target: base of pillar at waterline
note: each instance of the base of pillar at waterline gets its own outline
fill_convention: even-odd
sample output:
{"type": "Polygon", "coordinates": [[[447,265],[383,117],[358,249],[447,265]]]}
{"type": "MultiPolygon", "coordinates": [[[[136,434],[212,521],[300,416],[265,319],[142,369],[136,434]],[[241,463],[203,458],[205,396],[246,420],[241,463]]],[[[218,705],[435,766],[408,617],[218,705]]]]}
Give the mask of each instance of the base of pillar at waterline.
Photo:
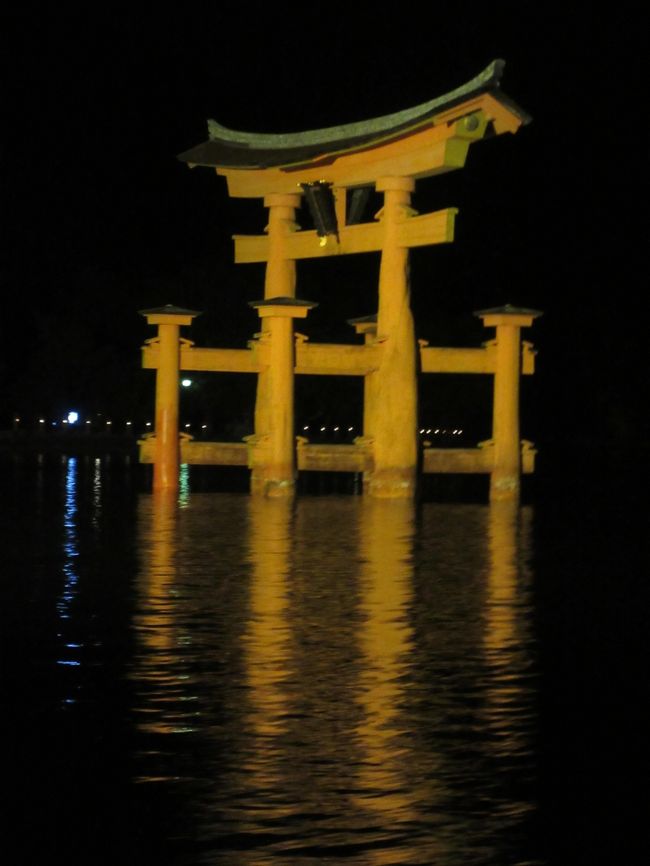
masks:
{"type": "Polygon", "coordinates": [[[160,464],[154,464],[154,472],[153,476],[152,489],[154,493],[174,493],[178,491],[179,485],[179,464],[176,460],[171,465],[167,464],[161,467],[160,464]]]}
{"type": "Polygon", "coordinates": [[[364,493],[375,498],[403,499],[415,497],[417,490],[417,476],[415,468],[409,468],[399,469],[394,468],[390,469],[375,469],[372,473],[368,473],[367,482],[364,476],[364,493]]]}
{"type": "Polygon", "coordinates": [[[490,478],[490,490],[489,497],[491,502],[506,501],[517,501],[520,499],[521,487],[521,483],[519,475],[497,475],[493,473],[490,478]]]}
{"type": "Polygon", "coordinates": [[[273,476],[267,473],[253,470],[251,474],[250,483],[250,489],[251,495],[269,498],[289,498],[296,496],[296,485],[295,478],[273,476]]]}

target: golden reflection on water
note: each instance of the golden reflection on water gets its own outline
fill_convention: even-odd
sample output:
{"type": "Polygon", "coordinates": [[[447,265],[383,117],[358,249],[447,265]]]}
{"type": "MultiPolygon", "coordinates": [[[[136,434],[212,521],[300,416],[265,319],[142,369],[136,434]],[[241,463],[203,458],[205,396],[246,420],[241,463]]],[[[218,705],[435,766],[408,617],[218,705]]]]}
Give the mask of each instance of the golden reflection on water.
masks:
{"type": "Polygon", "coordinates": [[[141,514],[140,548],[143,565],[140,575],[139,590],[142,601],[134,618],[134,629],[139,643],[138,664],[132,675],[147,691],[148,700],[136,709],[139,729],[145,733],[168,734],[178,733],[185,727],[177,712],[178,686],[173,672],[178,654],[178,638],[176,594],[179,581],[178,556],[178,497],[173,493],[162,491],[147,501],[148,508],[146,514],[141,514]]]}
{"type": "MultiPolygon", "coordinates": [[[[530,641],[528,621],[520,613],[527,600],[527,584],[529,577],[523,552],[529,550],[530,508],[521,509],[512,502],[498,502],[490,505],[488,523],[489,567],[487,577],[483,645],[486,661],[492,672],[485,689],[486,699],[484,717],[494,734],[494,752],[512,756],[531,749],[528,722],[530,701],[525,693],[531,689],[526,680],[527,652],[530,641]]],[[[512,804],[511,808],[524,809],[524,804],[512,804]]]]}
{"type": "MultiPolygon", "coordinates": [[[[237,848],[229,863],[262,866],[289,852],[295,866],[311,863],[300,850],[347,851],[365,864],[476,863],[489,849],[490,797],[500,820],[515,820],[531,805],[505,794],[496,796],[494,775],[529,748],[530,702],[525,678],[529,659],[525,565],[522,561],[527,514],[505,503],[425,511],[419,524],[412,503],[351,498],[286,501],[239,497],[229,515],[229,499],[201,496],[144,499],[140,514],[141,566],[134,626],[138,645],[134,665],[137,729],[149,735],[200,733],[202,761],[195,771],[202,790],[195,807],[201,838],[222,838],[224,827],[249,841],[250,856],[237,848]],[[204,715],[189,712],[185,701],[200,700],[204,715]],[[188,664],[202,675],[178,677],[188,664]],[[227,547],[236,534],[239,548],[227,547]]],[[[167,778],[144,772],[140,780],[167,778]]]]}
{"type": "MultiPolygon", "coordinates": [[[[353,799],[356,807],[378,813],[384,826],[397,827],[417,822],[418,812],[413,769],[417,762],[413,744],[404,737],[408,724],[402,716],[409,664],[408,654],[413,650],[413,630],[408,618],[413,596],[413,545],[415,529],[415,509],[413,503],[405,501],[367,500],[360,513],[360,552],[362,563],[360,574],[360,606],[364,616],[359,635],[362,673],[359,678],[357,699],[364,712],[357,731],[363,754],[358,770],[358,792],[353,799]]],[[[411,863],[420,846],[404,841],[400,846],[387,849],[376,848],[367,853],[368,863],[377,864],[411,863]]],[[[431,856],[440,854],[440,847],[429,839],[426,850],[431,856]]]]}
{"type": "MultiPolygon", "coordinates": [[[[406,775],[410,757],[400,743],[400,702],[407,663],[405,656],[410,647],[413,634],[408,622],[408,613],[412,595],[412,549],[414,529],[414,508],[411,502],[368,501],[361,521],[360,548],[363,563],[360,576],[362,591],[360,602],[365,616],[360,635],[364,672],[360,679],[358,700],[363,709],[363,719],[357,730],[364,753],[358,772],[358,795],[354,798],[358,807],[379,812],[388,825],[415,819],[413,793],[406,775]]],[[[406,862],[403,857],[410,858],[410,850],[377,850],[371,851],[372,863],[406,862]]]]}
{"type": "Polygon", "coordinates": [[[488,520],[488,536],[489,566],[487,582],[486,609],[486,628],[484,636],[484,645],[488,660],[496,660],[500,663],[510,660],[515,644],[517,618],[516,613],[516,597],[518,574],[517,551],[517,542],[519,515],[519,508],[516,503],[508,502],[491,503],[488,520]]]}
{"type": "Polygon", "coordinates": [[[251,751],[253,755],[246,768],[255,788],[267,788],[281,777],[281,767],[277,760],[260,760],[260,756],[277,753],[277,738],[286,731],[286,720],[288,713],[288,698],[286,692],[286,681],[288,674],[288,647],[289,631],[287,622],[288,586],[291,546],[290,524],[294,504],[287,500],[254,498],[250,502],[248,531],[249,535],[248,551],[252,568],[250,590],[250,611],[247,629],[244,636],[245,658],[245,674],[249,692],[249,707],[248,722],[250,734],[255,743],[251,751]]]}
{"type": "MultiPolygon", "coordinates": [[[[340,568],[342,550],[355,548],[357,503],[351,499],[334,511],[315,499],[293,504],[277,500],[249,502],[248,555],[251,564],[250,609],[243,640],[245,648],[244,674],[248,690],[247,712],[244,724],[248,740],[247,758],[241,772],[247,775],[247,788],[257,794],[255,809],[266,825],[279,829],[288,822],[301,820],[305,837],[326,832],[330,841],[343,841],[340,824],[349,807],[347,791],[353,783],[352,767],[358,760],[353,741],[355,708],[352,696],[356,654],[354,612],[356,595],[352,571],[340,568]]],[[[242,826],[247,827],[250,814],[242,818],[242,826]]]]}

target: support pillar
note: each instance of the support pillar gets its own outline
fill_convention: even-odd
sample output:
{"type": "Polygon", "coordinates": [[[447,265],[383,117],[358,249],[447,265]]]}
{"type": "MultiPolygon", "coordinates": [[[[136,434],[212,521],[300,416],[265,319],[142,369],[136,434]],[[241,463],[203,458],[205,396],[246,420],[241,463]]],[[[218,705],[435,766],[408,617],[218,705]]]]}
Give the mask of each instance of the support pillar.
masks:
{"type": "Polygon", "coordinates": [[[267,230],[269,241],[269,249],[265,275],[265,299],[277,297],[294,298],[296,282],[296,260],[288,257],[286,240],[298,227],[295,221],[295,214],[301,203],[301,194],[277,194],[264,197],[264,204],[269,210],[267,230]]]}
{"type": "Polygon", "coordinates": [[[179,411],[180,326],[190,324],[198,312],[167,305],[160,308],[140,311],[146,317],[148,325],[158,325],[158,334],[156,340],[159,345],[159,360],[156,376],[155,407],[155,437],[153,487],[154,492],[167,490],[171,491],[178,490],[180,455],[178,411],[179,411]]]}
{"type": "MultiPolygon", "coordinates": [[[[269,209],[267,231],[269,242],[269,248],[265,274],[264,298],[295,298],[296,276],[296,264],[295,259],[288,258],[286,240],[297,228],[295,221],[296,210],[300,205],[302,197],[298,194],[275,194],[264,197],[264,205],[269,209]]],[[[255,410],[255,434],[260,437],[268,432],[270,423],[269,413],[271,409],[270,397],[272,390],[268,369],[263,369],[258,375],[255,410]]],[[[269,327],[267,318],[263,316],[261,324],[262,340],[267,339],[269,327]]]]}
{"type": "Polygon", "coordinates": [[[375,468],[368,486],[369,495],[384,498],[409,498],[415,494],[417,457],[417,409],[416,348],[412,313],[410,308],[409,265],[409,250],[399,241],[399,227],[413,212],[410,207],[410,198],[415,186],[414,179],[406,177],[390,177],[377,180],[377,190],[384,193],[384,206],[378,215],[384,230],[379,283],[379,301],[377,323],[377,341],[382,347],[373,391],[371,428],[373,432],[375,468]]]}
{"type": "Polygon", "coordinates": [[[259,415],[256,411],[256,431],[251,443],[251,493],[271,497],[293,496],[295,492],[296,464],[296,446],[294,430],[294,385],[295,347],[293,318],[305,318],[308,310],[317,304],[288,297],[276,298],[251,303],[263,320],[262,347],[260,355],[264,369],[260,376],[264,375],[265,401],[262,430],[257,427],[259,415]]]}
{"type": "Polygon", "coordinates": [[[494,450],[494,461],[490,482],[490,501],[518,500],[520,495],[521,457],[522,444],[520,439],[519,418],[519,385],[521,369],[521,328],[530,326],[535,318],[542,314],[538,311],[517,308],[508,304],[503,307],[476,312],[486,327],[496,327],[496,364],[494,380],[493,424],[491,446],[494,450]]]}
{"type": "MultiPolygon", "coordinates": [[[[362,436],[355,439],[356,444],[362,444],[371,451],[373,450],[374,435],[375,405],[376,371],[364,375],[363,394],[363,421],[362,436]]],[[[357,334],[364,334],[364,346],[375,345],[377,334],[377,315],[367,316],[348,320],[348,324],[353,326],[357,334]]],[[[373,471],[364,471],[363,476],[363,488],[365,494],[368,490],[373,471]]]]}

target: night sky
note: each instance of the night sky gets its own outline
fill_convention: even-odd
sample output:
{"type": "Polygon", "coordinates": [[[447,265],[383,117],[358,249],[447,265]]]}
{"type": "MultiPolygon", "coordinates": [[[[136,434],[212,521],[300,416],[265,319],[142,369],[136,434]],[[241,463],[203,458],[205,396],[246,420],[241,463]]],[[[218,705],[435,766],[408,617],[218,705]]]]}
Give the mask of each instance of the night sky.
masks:
{"type": "MultiPolygon", "coordinates": [[[[75,10],[65,4],[0,13],[1,56],[0,439],[17,416],[26,430],[75,408],[86,418],[142,422],[152,414],[154,373],[140,370],[140,345],[153,334],[137,310],[169,303],[204,311],[186,335],[201,345],[243,347],[260,325],[247,302],[263,296],[263,267],[233,264],[232,233],[262,233],[266,212],[259,201],[230,201],[224,180],[208,169],[188,169],[176,156],[206,139],[208,117],[230,128],[258,132],[301,131],[370,118],[417,105],[467,82],[497,57],[507,61],[501,88],[534,118],[519,133],[472,144],[465,169],[419,182],[412,205],[421,212],[458,206],[455,243],[412,253],[412,300],[418,336],[438,345],[477,346],[490,336],[471,312],[507,302],[545,312],[526,335],[539,351],[536,374],[523,387],[522,435],[540,447],[535,478],[536,528],[540,574],[557,575],[540,588],[542,609],[559,615],[560,645],[542,628],[551,693],[559,676],[561,697],[576,691],[574,702],[554,708],[547,740],[568,743],[545,760],[553,770],[572,762],[595,782],[585,801],[596,806],[594,845],[603,819],[630,793],[626,772],[641,762],[624,754],[642,735],[632,733],[641,678],[633,675],[647,649],[647,616],[634,588],[647,583],[631,552],[648,533],[629,518],[648,513],[641,467],[647,464],[647,276],[644,202],[647,198],[647,112],[642,83],[648,28],[620,2],[598,15],[592,3],[396,3],[392,14],[375,4],[270,4],[264,13],[254,4],[220,2],[122,9],[115,4],[93,4],[75,10]],[[610,726],[611,707],[630,717],[610,726]],[[590,541],[581,547],[568,542],[573,532],[590,541]],[[637,651],[624,643],[629,634],[639,636],[637,651]]],[[[298,264],[298,296],[320,303],[300,327],[313,341],[356,341],[345,319],[375,312],[378,254],[298,264]]],[[[475,442],[489,435],[489,382],[458,382],[459,377],[429,377],[421,390],[421,422],[468,425],[475,442]]],[[[205,377],[193,396],[197,418],[211,413],[214,429],[235,438],[250,431],[254,377],[205,377]]],[[[305,377],[298,381],[297,421],[359,422],[361,383],[305,377]]],[[[557,794],[570,814],[576,783],[557,794]]]]}
{"type": "MultiPolygon", "coordinates": [[[[487,336],[471,311],[507,302],[545,311],[528,335],[540,352],[535,383],[527,383],[525,435],[558,450],[567,442],[610,452],[640,441],[645,373],[639,369],[646,328],[637,294],[646,276],[635,266],[632,207],[646,162],[640,158],[643,123],[628,94],[640,75],[642,55],[634,50],[636,23],[620,14],[603,22],[574,4],[568,12],[553,4],[507,4],[478,11],[475,4],[437,5],[430,20],[417,21],[415,6],[400,4],[392,15],[361,5],[354,20],[345,4],[274,7],[265,13],[241,4],[225,3],[166,11],[65,10],[3,13],[2,294],[0,377],[2,428],[18,413],[27,423],[74,407],[88,415],[101,412],[123,419],[151,403],[153,376],[139,370],[139,346],[149,333],[137,310],[170,302],[204,311],[190,335],[202,345],[242,346],[257,329],[257,318],[246,302],[263,296],[262,266],[232,264],[231,233],[260,233],[266,214],[258,201],[229,201],[224,181],[208,169],[189,170],[175,156],[206,139],[209,116],[232,128],[264,132],[297,131],[359,120],[410,107],[465,83],[498,56],[507,60],[502,89],[533,116],[533,123],[519,132],[472,145],[465,169],[419,183],[413,205],[422,212],[448,206],[459,206],[455,244],[413,253],[413,304],[418,335],[440,345],[479,345],[487,336]],[[368,8],[371,24],[363,26],[359,10],[368,8]]],[[[303,328],[314,340],[354,340],[344,319],[375,310],[378,255],[298,265],[299,295],[320,303],[303,328]]],[[[304,413],[332,413],[333,385],[317,382],[325,397],[305,396],[304,413]]],[[[232,408],[221,398],[221,414],[240,414],[249,391],[233,384],[232,408]]],[[[458,402],[456,383],[437,385],[433,400],[458,402]]]]}

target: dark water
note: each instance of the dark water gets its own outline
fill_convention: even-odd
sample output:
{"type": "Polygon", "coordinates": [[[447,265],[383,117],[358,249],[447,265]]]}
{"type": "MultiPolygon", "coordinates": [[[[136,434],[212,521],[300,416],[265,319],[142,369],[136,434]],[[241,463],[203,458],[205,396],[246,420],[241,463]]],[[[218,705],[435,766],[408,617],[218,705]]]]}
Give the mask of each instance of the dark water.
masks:
{"type": "Polygon", "coordinates": [[[2,592],[5,790],[10,805],[6,841],[17,844],[21,862],[204,864],[243,866],[335,864],[514,866],[637,862],[630,841],[641,820],[630,751],[641,739],[634,722],[639,690],[624,643],[640,617],[632,597],[638,568],[613,540],[628,524],[606,523],[576,497],[520,508],[471,504],[375,502],[352,496],[304,497],[295,502],[257,501],[240,494],[194,492],[186,473],[179,497],[158,501],[142,490],[136,473],[115,459],[26,457],[3,463],[2,592]]]}

